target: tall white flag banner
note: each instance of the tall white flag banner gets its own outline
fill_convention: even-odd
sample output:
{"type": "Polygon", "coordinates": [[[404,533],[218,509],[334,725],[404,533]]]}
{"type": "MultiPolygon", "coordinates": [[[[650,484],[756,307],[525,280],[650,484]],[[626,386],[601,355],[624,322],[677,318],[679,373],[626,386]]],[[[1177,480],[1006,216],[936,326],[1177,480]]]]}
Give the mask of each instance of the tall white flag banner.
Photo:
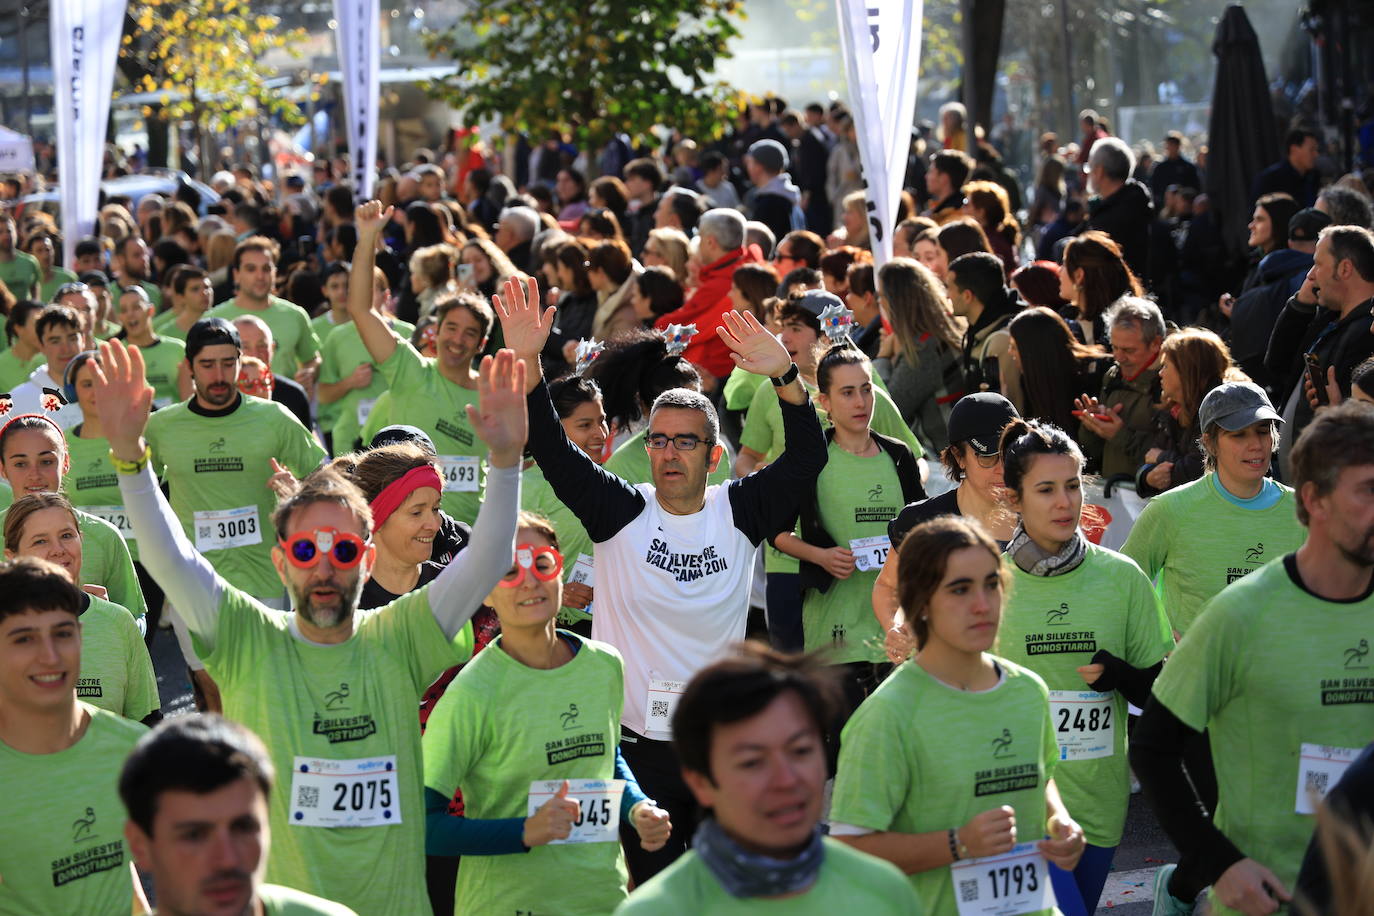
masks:
{"type": "Polygon", "coordinates": [[[353,183],[362,199],[371,199],[374,190],[378,139],[380,41],[380,15],[379,0],[334,0],[337,46],[343,85],[348,142],[353,165],[353,183]]]}
{"type": "Polygon", "coordinates": [[[127,0],[50,0],[50,35],[54,93],[54,114],[65,266],[72,266],[77,241],[94,233],[107,128],[115,71],[127,0]]]}
{"type": "Polygon", "coordinates": [[[922,0],[836,0],[844,60],[864,179],[875,268],[892,258],[893,220],[903,188],[915,108],[922,28],[922,0]]]}

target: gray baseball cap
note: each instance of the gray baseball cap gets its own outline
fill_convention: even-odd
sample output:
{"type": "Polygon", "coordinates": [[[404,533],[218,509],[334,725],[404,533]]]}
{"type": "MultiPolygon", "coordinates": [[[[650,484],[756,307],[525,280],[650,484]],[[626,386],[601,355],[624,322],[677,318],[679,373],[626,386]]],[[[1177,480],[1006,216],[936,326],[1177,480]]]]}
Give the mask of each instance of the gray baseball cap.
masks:
{"type": "Polygon", "coordinates": [[[1200,428],[1205,431],[1214,423],[1229,431],[1235,431],[1265,420],[1283,422],[1281,415],[1275,410],[1263,389],[1251,382],[1226,382],[1211,390],[1202,401],[1198,414],[1200,428]]]}

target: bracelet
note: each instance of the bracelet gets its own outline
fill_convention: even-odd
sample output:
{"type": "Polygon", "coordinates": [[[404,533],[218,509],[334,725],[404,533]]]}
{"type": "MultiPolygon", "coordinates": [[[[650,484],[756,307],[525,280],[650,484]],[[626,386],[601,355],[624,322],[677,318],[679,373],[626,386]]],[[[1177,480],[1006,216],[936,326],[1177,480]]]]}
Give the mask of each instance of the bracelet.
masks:
{"type": "Polygon", "coordinates": [[[776,377],[771,377],[771,382],[776,387],[785,387],[797,378],[799,374],[799,370],[796,364],[792,363],[788,369],[780,376],[776,377]]]}
{"type": "Polygon", "coordinates": [[[148,464],[151,458],[151,447],[145,443],[145,448],[141,457],[135,461],[126,461],[117,457],[112,449],[109,453],[109,458],[118,474],[131,475],[139,474],[148,464]]]}
{"type": "Polygon", "coordinates": [[[960,849],[960,845],[957,838],[957,828],[949,828],[948,833],[948,843],[953,862],[957,862],[961,860],[960,849]]]}

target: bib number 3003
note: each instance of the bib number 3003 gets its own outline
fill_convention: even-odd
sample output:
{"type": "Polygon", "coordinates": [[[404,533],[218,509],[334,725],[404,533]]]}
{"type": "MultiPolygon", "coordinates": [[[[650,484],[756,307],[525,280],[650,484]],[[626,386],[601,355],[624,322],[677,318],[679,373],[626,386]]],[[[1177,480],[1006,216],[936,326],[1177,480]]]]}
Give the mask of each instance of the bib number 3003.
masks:
{"type": "MultiPolygon", "coordinates": [[[[566,839],[551,841],[550,845],[561,844],[614,842],[619,840],[620,805],[625,785],[624,780],[570,779],[567,798],[579,804],[579,813],[573,824],[572,831],[566,839]]],[[[532,781],[528,801],[528,816],[532,816],[557,793],[563,780],[532,781]]]]}
{"type": "Polygon", "coordinates": [[[959,916],[1019,916],[1052,908],[1055,904],[1046,861],[1032,843],[1025,843],[1002,855],[956,862],[951,867],[951,878],[959,916]]]}
{"type": "Polygon", "coordinates": [[[289,824],[306,827],[375,827],[401,823],[401,814],[395,755],[343,760],[295,757],[293,764],[289,824]]]}
{"type": "Polygon", "coordinates": [[[261,544],[262,540],[257,506],[247,506],[231,509],[194,512],[194,525],[197,551],[225,549],[261,544]]]}

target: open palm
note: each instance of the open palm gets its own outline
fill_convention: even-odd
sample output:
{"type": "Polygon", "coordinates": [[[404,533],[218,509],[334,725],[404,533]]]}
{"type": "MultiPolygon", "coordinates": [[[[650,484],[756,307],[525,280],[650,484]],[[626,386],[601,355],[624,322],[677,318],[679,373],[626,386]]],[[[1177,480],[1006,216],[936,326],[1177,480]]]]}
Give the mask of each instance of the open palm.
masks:
{"type": "Polygon", "coordinates": [[[749,372],[770,377],[782,376],[791,364],[791,358],[780,340],[765,328],[753,313],[728,310],[722,315],[723,325],[717,329],[720,338],[732,352],[732,357],[737,365],[749,372]]]}
{"type": "Polygon", "coordinates": [[[100,343],[100,358],[91,362],[94,385],[94,400],[98,416],[112,446],[136,444],[143,434],[150,413],[154,391],[146,382],[144,361],[138,347],[126,347],[119,339],[100,343]]]}
{"type": "Polygon", "coordinates": [[[466,408],[469,420],[477,434],[491,449],[493,464],[506,467],[520,459],[527,437],[528,427],[525,390],[526,368],[511,349],[502,349],[494,356],[485,356],[480,365],[478,379],[479,402],[475,408],[469,404],[466,408]]]}
{"type": "Polygon", "coordinates": [[[530,277],[523,281],[518,278],[508,279],[504,284],[502,293],[493,296],[494,309],[501,323],[504,341],[521,360],[537,359],[552,329],[556,308],[552,306],[541,310],[537,279],[530,277]]]}

